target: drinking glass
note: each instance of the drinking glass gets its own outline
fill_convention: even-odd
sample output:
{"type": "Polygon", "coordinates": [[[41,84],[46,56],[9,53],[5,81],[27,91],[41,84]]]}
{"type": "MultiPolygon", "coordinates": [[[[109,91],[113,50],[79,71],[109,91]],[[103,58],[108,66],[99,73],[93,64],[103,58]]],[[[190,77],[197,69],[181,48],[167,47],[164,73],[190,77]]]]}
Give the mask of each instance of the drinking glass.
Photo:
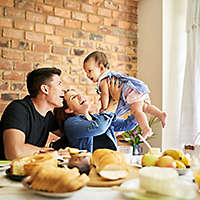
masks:
{"type": "Polygon", "coordinates": [[[117,151],[123,153],[126,157],[126,159],[127,163],[131,163],[131,161],[133,153],[133,147],[131,146],[118,146],[118,147],[117,151]]]}

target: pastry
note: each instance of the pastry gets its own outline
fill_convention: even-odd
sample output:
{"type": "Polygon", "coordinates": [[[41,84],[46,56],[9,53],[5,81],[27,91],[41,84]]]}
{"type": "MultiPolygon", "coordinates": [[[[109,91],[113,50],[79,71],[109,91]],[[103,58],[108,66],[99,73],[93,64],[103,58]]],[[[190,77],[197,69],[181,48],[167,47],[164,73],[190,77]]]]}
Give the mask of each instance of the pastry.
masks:
{"type": "Polygon", "coordinates": [[[49,166],[50,167],[39,166],[41,167],[37,167],[33,174],[27,179],[27,181],[31,188],[35,190],[46,191],[48,192],[61,193],[71,192],[77,190],[86,185],[86,184],[89,180],[89,177],[85,174],[80,175],[80,174],[77,168],[70,169],[66,168],[61,168],[49,166]]]}
{"type": "Polygon", "coordinates": [[[13,175],[27,175],[31,174],[31,172],[34,168],[36,166],[46,164],[50,165],[57,166],[57,161],[55,157],[51,154],[47,153],[43,153],[41,154],[40,154],[29,156],[18,158],[13,160],[10,165],[11,166],[10,170],[13,175]]]}

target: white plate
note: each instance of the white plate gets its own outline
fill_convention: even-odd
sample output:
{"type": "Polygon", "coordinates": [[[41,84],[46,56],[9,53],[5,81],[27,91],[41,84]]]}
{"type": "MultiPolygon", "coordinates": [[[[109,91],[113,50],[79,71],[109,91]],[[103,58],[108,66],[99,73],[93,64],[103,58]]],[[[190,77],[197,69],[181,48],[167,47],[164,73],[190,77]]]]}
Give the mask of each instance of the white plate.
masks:
{"type": "MultiPolygon", "coordinates": [[[[170,196],[160,195],[162,194],[149,193],[149,192],[142,194],[140,194],[136,192],[127,192],[124,190],[124,192],[122,192],[124,196],[131,199],[144,200],[178,200],[183,199],[181,200],[188,199],[193,199],[196,197],[197,193],[196,194],[197,189],[195,184],[191,182],[191,183],[187,181],[180,177],[178,178],[180,178],[179,182],[181,182],[183,186],[185,184],[188,191],[185,192],[188,194],[183,194],[182,187],[181,189],[179,184],[179,187],[180,193],[178,193],[180,198],[170,196]]],[[[137,178],[135,179],[129,180],[123,183],[122,183],[120,187],[123,189],[129,189],[129,190],[133,189],[136,190],[140,190],[140,187],[139,178],[137,178]]],[[[177,186],[178,188],[178,185],[177,186]]]]}
{"type": "MultiPolygon", "coordinates": [[[[24,186],[29,192],[43,196],[57,198],[66,198],[70,197],[77,192],[81,190],[80,189],[73,192],[61,193],[46,192],[42,191],[36,190],[31,189],[30,184],[29,186],[28,181],[27,183],[25,178],[24,181],[22,183],[24,186]]],[[[27,178],[29,178],[28,176],[27,178]]]]}
{"type": "Polygon", "coordinates": [[[0,171],[4,171],[10,167],[10,161],[8,161],[0,160],[0,171]]]}
{"type": "MultiPolygon", "coordinates": [[[[150,193],[142,194],[138,194],[134,192],[122,192],[124,196],[131,199],[144,200],[172,200],[172,197],[169,197],[157,194],[150,193]]],[[[123,183],[122,183],[120,187],[124,189],[130,189],[139,190],[140,188],[139,183],[139,179],[137,178],[135,179],[129,180],[123,183]]],[[[175,198],[173,198],[173,200],[177,199],[175,198]]]]}

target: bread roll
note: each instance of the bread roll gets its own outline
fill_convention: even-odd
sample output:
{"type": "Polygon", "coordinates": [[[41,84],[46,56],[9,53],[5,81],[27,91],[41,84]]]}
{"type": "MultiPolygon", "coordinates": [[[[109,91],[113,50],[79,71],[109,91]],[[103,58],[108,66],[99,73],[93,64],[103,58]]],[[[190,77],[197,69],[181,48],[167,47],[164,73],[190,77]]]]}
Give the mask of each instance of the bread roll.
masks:
{"type": "Polygon", "coordinates": [[[35,190],[48,191],[46,192],[62,193],[71,192],[77,190],[86,185],[86,184],[89,180],[89,177],[85,174],[80,175],[80,174],[77,168],[69,169],[65,168],[51,167],[53,166],[47,167],[39,166],[41,167],[37,167],[37,170],[35,170],[28,180],[28,184],[29,183],[31,188],[35,190]]]}
{"type": "Polygon", "coordinates": [[[91,158],[91,164],[96,168],[96,172],[105,179],[114,180],[121,178],[125,178],[127,176],[128,172],[127,173],[128,165],[126,161],[126,158],[122,153],[115,151],[107,149],[99,149],[95,151],[94,151],[91,158]]]}
{"type": "Polygon", "coordinates": [[[57,160],[52,154],[48,153],[43,153],[41,154],[40,154],[29,156],[18,158],[12,161],[11,164],[11,168],[10,170],[13,175],[29,175],[33,172],[32,171],[36,166],[48,164],[47,165],[57,166],[57,160]]]}

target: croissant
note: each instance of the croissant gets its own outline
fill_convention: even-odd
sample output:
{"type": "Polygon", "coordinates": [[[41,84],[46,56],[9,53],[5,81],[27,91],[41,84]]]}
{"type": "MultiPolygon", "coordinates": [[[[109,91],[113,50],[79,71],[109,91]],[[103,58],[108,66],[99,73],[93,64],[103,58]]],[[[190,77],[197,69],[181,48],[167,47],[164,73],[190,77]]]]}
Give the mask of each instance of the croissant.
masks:
{"type": "Polygon", "coordinates": [[[80,175],[79,170],[76,168],[71,169],[54,167],[51,166],[46,168],[41,166],[42,167],[37,167],[33,174],[31,175],[29,180],[28,181],[32,189],[56,193],[62,193],[71,192],[77,190],[86,185],[86,184],[89,180],[89,177],[85,174],[80,175]]]}

